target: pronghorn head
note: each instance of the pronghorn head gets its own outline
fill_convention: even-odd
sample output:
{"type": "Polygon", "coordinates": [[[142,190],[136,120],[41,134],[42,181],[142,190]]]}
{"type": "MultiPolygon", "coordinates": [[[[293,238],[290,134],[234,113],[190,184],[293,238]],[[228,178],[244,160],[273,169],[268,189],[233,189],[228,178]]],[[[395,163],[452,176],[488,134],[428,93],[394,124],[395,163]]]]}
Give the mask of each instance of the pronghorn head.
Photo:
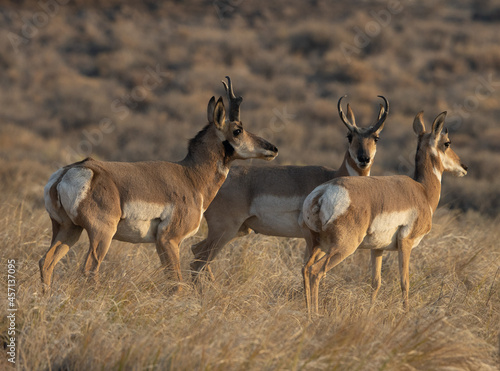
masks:
{"type": "Polygon", "coordinates": [[[229,149],[232,153],[232,159],[242,159],[259,158],[269,160],[274,159],[278,153],[277,147],[262,138],[255,135],[245,130],[240,118],[239,106],[243,99],[241,96],[237,97],[234,94],[230,78],[226,76],[228,83],[222,81],[226,90],[229,101],[229,119],[227,120],[221,96],[215,105],[214,97],[209,103],[208,110],[208,116],[209,122],[214,122],[218,130],[219,137],[229,149]]]}
{"type": "Polygon", "coordinates": [[[430,154],[434,173],[436,173],[440,180],[442,172],[447,171],[451,172],[456,176],[461,177],[467,175],[467,166],[461,163],[460,159],[451,147],[451,142],[449,138],[448,131],[444,126],[444,123],[447,111],[441,113],[435,118],[430,132],[425,132],[425,125],[423,121],[423,110],[416,115],[413,124],[413,130],[419,137],[416,158],[417,162],[424,158],[426,154],[430,154]]]}
{"type": "Polygon", "coordinates": [[[361,128],[356,125],[354,114],[349,104],[347,106],[347,118],[341,107],[341,102],[345,95],[338,100],[338,109],[341,120],[349,130],[347,137],[349,141],[349,155],[359,169],[367,169],[372,165],[376,150],[376,143],[379,139],[379,134],[383,129],[385,121],[389,112],[389,104],[385,97],[379,96],[385,103],[385,107],[381,105],[377,121],[375,124],[367,128],[361,128]]]}

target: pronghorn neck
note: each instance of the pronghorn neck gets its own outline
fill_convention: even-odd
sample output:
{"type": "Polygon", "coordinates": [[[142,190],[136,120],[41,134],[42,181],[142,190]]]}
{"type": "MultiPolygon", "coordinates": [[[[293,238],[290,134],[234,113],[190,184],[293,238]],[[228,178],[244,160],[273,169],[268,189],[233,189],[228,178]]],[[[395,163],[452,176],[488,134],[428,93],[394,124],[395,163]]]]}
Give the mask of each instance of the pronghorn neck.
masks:
{"type": "Polygon", "coordinates": [[[360,169],[352,158],[348,149],[345,154],[344,159],[338,171],[339,176],[369,176],[370,174],[371,165],[364,169],[360,169]]]}
{"type": "Polygon", "coordinates": [[[438,155],[435,148],[429,148],[426,150],[421,150],[421,142],[419,142],[416,155],[414,180],[415,180],[423,185],[426,191],[428,202],[434,213],[437,208],[440,199],[441,187],[441,181],[443,170],[442,164],[440,162],[437,157],[438,155]]]}
{"type": "Polygon", "coordinates": [[[204,203],[203,208],[206,209],[215,196],[218,190],[224,182],[228,173],[230,164],[233,159],[233,153],[234,149],[226,142],[221,142],[215,131],[216,129],[209,124],[197,134],[194,138],[190,140],[188,153],[184,159],[178,163],[186,168],[186,174],[203,196],[204,203]]]}

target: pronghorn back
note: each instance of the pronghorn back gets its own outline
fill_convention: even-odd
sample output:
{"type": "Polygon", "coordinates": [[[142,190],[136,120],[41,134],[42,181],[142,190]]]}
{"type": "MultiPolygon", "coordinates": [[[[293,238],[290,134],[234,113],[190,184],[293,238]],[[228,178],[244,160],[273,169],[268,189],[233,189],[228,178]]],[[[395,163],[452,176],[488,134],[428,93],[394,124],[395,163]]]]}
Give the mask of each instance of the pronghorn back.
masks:
{"type": "Polygon", "coordinates": [[[423,187],[412,179],[406,176],[390,176],[388,177],[343,177],[332,180],[316,188],[304,201],[302,218],[306,226],[316,232],[336,233],[340,236],[352,234],[353,230],[349,226],[356,226],[355,230],[361,235],[367,235],[359,248],[376,248],[395,249],[394,242],[398,232],[405,238],[410,231],[416,235],[425,234],[430,231],[432,211],[428,208],[419,214],[414,205],[427,203],[426,193],[423,187]]]}

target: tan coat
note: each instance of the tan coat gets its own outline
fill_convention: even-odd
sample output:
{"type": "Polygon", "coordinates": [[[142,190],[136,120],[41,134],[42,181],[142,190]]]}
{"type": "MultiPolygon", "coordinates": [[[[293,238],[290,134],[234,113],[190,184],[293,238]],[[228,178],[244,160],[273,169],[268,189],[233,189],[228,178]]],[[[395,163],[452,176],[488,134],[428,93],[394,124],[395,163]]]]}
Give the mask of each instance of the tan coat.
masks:
{"type": "Polygon", "coordinates": [[[239,166],[232,168],[226,181],[205,213],[208,226],[208,235],[206,239],[192,246],[195,259],[191,265],[194,274],[205,268],[212,274],[208,264],[228,242],[238,236],[247,235],[252,230],[258,233],[274,236],[305,238],[307,245],[304,258],[308,258],[312,249],[312,243],[310,231],[299,224],[299,218],[304,200],[314,188],[328,180],[342,176],[369,176],[376,151],[376,142],[387,118],[389,108],[387,100],[385,108],[381,106],[376,124],[366,128],[356,126],[353,112],[348,104],[348,119],[343,113],[340,104],[342,97],[339,101],[339,115],[348,129],[349,146],[339,169],[335,170],[319,166],[271,166],[267,167],[239,166]]]}
{"type": "Polygon", "coordinates": [[[320,280],[327,272],[359,248],[372,249],[372,275],[374,292],[373,301],[380,286],[381,257],[384,250],[398,250],[401,275],[401,284],[405,309],[408,305],[409,272],[408,274],[410,252],[430,230],[432,225],[432,216],[438,205],[441,188],[441,179],[443,171],[450,171],[459,176],[465,176],[467,169],[449,146],[450,142],[447,133],[442,133],[446,113],[442,113],[435,119],[431,132],[425,132],[421,112],[414,120],[414,130],[419,137],[417,150],[415,175],[413,179],[405,176],[337,178],[317,187],[304,201],[302,220],[313,235],[314,245],[311,257],[303,269],[307,308],[318,312],[318,290],[320,280]]]}
{"type": "Polygon", "coordinates": [[[154,242],[163,266],[174,274],[174,278],[181,281],[179,254],[179,243],[198,230],[203,213],[211,202],[226,178],[231,163],[234,159],[257,158],[273,159],[277,154],[276,147],[263,139],[245,131],[240,121],[225,121],[225,110],[221,96],[216,104],[213,96],[208,106],[209,124],[190,141],[188,153],[185,159],[177,163],[158,161],[128,163],[99,161],[87,159],[60,169],[53,174],[45,188],[45,203],[53,225],[53,237],[51,246],[40,262],[42,283],[49,287],[54,267],[78,239],[83,229],[89,234],[90,245],[84,268],[85,273],[97,274],[99,267],[107,252],[112,239],[135,243],[154,242]]]}

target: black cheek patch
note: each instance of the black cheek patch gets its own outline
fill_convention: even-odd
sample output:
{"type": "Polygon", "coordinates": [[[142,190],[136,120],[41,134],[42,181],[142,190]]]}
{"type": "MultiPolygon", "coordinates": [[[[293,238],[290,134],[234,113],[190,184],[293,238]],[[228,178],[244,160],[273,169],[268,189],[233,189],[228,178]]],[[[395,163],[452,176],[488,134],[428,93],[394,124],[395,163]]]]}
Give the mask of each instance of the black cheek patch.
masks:
{"type": "Polygon", "coordinates": [[[225,158],[227,159],[231,158],[234,154],[235,150],[233,146],[226,140],[222,142],[224,143],[223,144],[225,153],[225,158]]]}

